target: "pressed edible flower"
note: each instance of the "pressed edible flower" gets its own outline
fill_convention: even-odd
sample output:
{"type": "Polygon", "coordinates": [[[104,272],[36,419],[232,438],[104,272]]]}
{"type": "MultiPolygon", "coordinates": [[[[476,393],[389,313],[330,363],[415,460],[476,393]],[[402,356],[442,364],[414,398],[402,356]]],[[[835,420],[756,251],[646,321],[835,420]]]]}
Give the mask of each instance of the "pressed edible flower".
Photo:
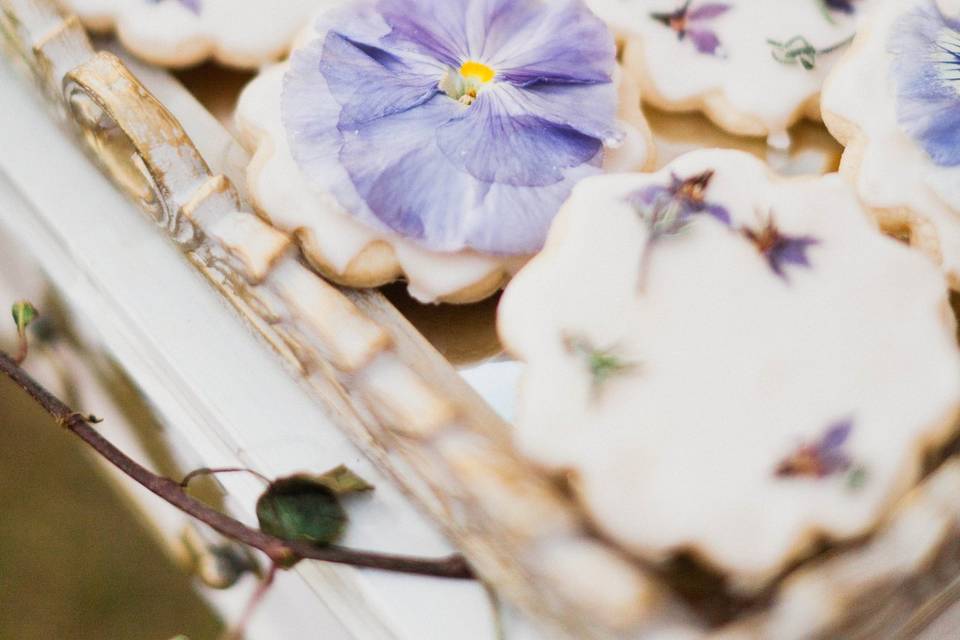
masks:
{"type": "Polygon", "coordinates": [[[616,126],[617,92],[611,78],[615,67],[615,44],[606,26],[577,0],[366,0],[327,13],[317,26],[318,38],[294,55],[283,93],[283,117],[293,155],[312,187],[333,195],[345,211],[373,227],[392,231],[437,252],[470,249],[496,254],[526,254],[539,250],[554,216],[577,180],[599,173],[605,145],[618,145],[623,138],[616,126]]]}
{"type": "Polygon", "coordinates": [[[890,69],[897,88],[897,114],[900,125],[918,142],[937,165],[951,167],[960,165],[960,20],[946,18],[934,0],[929,0],[926,4],[901,17],[894,26],[888,48],[895,58],[890,69]]]}
{"type": "Polygon", "coordinates": [[[807,252],[820,241],[808,236],[790,236],[781,232],[773,220],[773,216],[769,216],[763,227],[758,230],[747,228],[742,229],[743,234],[767,260],[768,264],[775,274],[785,280],[787,279],[786,270],[787,265],[809,268],[811,264],[807,252]]]}
{"type": "Polygon", "coordinates": [[[724,225],[729,226],[731,222],[730,214],[724,207],[707,201],[706,194],[715,172],[709,170],[702,173],[683,179],[671,173],[671,184],[667,186],[656,185],[645,188],[628,197],[628,202],[635,208],[651,229],[651,236],[669,235],[678,232],[697,215],[704,214],[712,217],[724,225]]]}
{"type": "MultiPolygon", "coordinates": [[[[174,0],[182,6],[195,14],[199,15],[201,12],[201,0],[174,0]]],[[[147,0],[152,4],[159,4],[165,0],[147,0]]]]}
{"type": "MultiPolygon", "coordinates": [[[[777,477],[794,477],[801,476],[817,478],[823,478],[834,474],[848,471],[853,464],[845,449],[853,428],[852,421],[846,420],[837,423],[828,428],[822,437],[814,443],[802,445],[794,453],[779,464],[776,470],[777,477]]],[[[856,469],[857,474],[863,476],[862,469],[856,469]]],[[[858,482],[862,484],[863,477],[858,482]]]]}
{"type": "Polygon", "coordinates": [[[721,46],[720,39],[710,27],[709,23],[729,10],[731,5],[720,3],[705,3],[693,8],[693,0],[687,0],[682,6],[673,12],[663,13],[652,13],[651,18],[661,23],[675,32],[679,41],[689,38],[699,52],[710,55],[719,55],[721,46]]]}

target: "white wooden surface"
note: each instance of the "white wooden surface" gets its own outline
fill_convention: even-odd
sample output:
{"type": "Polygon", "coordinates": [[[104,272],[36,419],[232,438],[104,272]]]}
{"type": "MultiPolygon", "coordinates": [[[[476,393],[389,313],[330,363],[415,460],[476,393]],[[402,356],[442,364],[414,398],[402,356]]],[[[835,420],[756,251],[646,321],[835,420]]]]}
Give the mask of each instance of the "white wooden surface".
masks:
{"type": "MultiPolygon", "coordinates": [[[[4,62],[0,70],[0,106],[7,124],[0,129],[0,226],[27,252],[34,256],[62,291],[72,309],[96,329],[96,337],[139,385],[166,424],[205,465],[246,465],[272,476],[303,470],[319,471],[345,462],[379,486],[373,497],[351,508],[352,523],[344,543],[353,547],[420,555],[442,555],[452,551],[445,541],[333,426],[308,394],[285,372],[272,355],[140,212],[119,194],[53,122],[40,99],[4,62]]],[[[306,562],[291,576],[285,577],[273,600],[284,621],[257,626],[254,638],[444,638],[485,639],[495,637],[494,622],[488,596],[477,583],[393,575],[306,562]]],[[[225,136],[206,135],[200,130],[213,120],[200,106],[181,96],[159,96],[179,116],[214,169],[234,173],[240,166],[239,152],[225,136]]],[[[231,497],[233,513],[251,522],[258,482],[233,475],[222,480],[231,497]]]]}

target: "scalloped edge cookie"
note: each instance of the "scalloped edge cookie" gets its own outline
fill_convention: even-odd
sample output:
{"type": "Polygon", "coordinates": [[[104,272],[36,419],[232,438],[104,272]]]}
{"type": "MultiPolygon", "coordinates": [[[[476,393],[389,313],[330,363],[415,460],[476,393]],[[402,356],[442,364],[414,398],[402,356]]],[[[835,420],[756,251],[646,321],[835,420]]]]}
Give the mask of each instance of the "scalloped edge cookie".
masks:
{"type": "Polygon", "coordinates": [[[320,6],[338,4],[340,0],[284,0],[278,3],[264,3],[253,0],[199,0],[205,4],[204,13],[197,15],[178,0],[155,2],[148,0],[58,0],[69,10],[76,14],[89,29],[103,32],[114,31],[125,47],[137,56],[153,64],[175,68],[187,67],[211,59],[232,67],[251,69],[282,57],[289,51],[290,45],[320,6]],[[246,5],[250,8],[238,14],[237,5],[246,5]]]}
{"type": "MultiPolygon", "coordinates": [[[[815,67],[807,71],[801,64],[785,65],[773,59],[768,38],[786,40],[796,35],[834,44],[845,36],[841,22],[849,19],[838,13],[831,22],[825,18],[816,0],[797,0],[787,8],[796,12],[798,2],[809,2],[811,27],[821,25],[822,31],[813,36],[812,31],[794,32],[792,25],[798,19],[798,15],[784,15],[784,30],[757,37],[759,42],[745,41],[741,45],[744,57],[762,56],[769,64],[752,64],[748,67],[751,76],[764,71],[785,79],[771,83],[761,99],[759,93],[748,93],[740,84],[744,83],[745,74],[733,75],[723,82],[713,81],[706,86],[683,89],[681,80],[669,91],[663,86],[664,78],[671,74],[679,75],[684,69],[696,67],[698,73],[688,74],[689,82],[702,83],[702,78],[718,78],[724,62],[731,63],[719,53],[730,48],[720,39],[717,56],[698,52],[689,37],[679,38],[648,16],[650,2],[634,4],[642,9],[633,10],[625,6],[625,0],[587,0],[592,9],[609,23],[623,44],[623,60],[626,71],[639,81],[644,102],[667,112],[702,112],[721,128],[737,135],[767,138],[771,146],[786,148],[790,143],[788,129],[804,118],[820,121],[819,97],[824,71],[815,67]],[[771,94],[792,94],[777,104],[771,94]],[[657,61],[664,68],[655,74],[649,67],[657,61]],[[654,41],[659,48],[654,54],[647,54],[654,41]],[[820,78],[820,82],[808,82],[809,78],[820,78]],[[637,24],[640,17],[650,22],[637,24]]],[[[684,3],[678,2],[660,2],[656,8],[665,12],[684,3]]],[[[760,11],[774,5],[768,0],[757,0],[760,11]]],[[[706,0],[691,4],[691,12],[701,5],[718,3],[706,0]]],[[[755,10],[748,19],[752,27],[756,23],[755,10]]],[[[860,0],[857,5],[864,5],[877,0],[860,0]]],[[[735,5],[738,0],[727,0],[723,5],[735,5]]],[[[720,21],[730,19],[726,14],[714,19],[720,21]]]]}
{"type": "MultiPolygon", "coordinates": [[[[266,69],[246,87],[240,99],[236,117],[242,143],[254,155],[247,172],[248,191],[257,211],[281,229],[294,233],[307,261],[326,278],[345,286],[370,288],[406,279],[410,294],[421,302],[463,304],[479,301],[497,292],[526,261],[528,257],[496,257],[470,251],[448,254],[425,249],[397,235],[373,229],[356,220],[330,196],[311,191],[291,154],[282,122],[280,99],[283,76],[290,63],[284,62],[266,69]],[[323,223],[304,224],[307,217],[323,214],[323,223]],[[323,239],[312,227],[325,229],[323,239]]],[[[652,135],[640,108],[640,97],[635,83],[624,80],[620,82],[621,102],[621,122],[629,133],[622,146],[608,152],[603,167],[608,171],[652,168],[655,154],[652,135]]]]}
{"type": "Polygon", "coordinates": [[[936,168],[916,142],[898,125],[889,72],[889,58],[883,38],[877,32],[887,33],[890,21],[906,7],[918,6],[927,0],[909,0],[909,5],[905,2],[889,2],[878,9],[860,31],[851,48],[833,70],[825,84],[822,100],[824,122],[833,136],[846,147],[841,160],[840,171],[853,185],[860,198],[886,233],[907,239],[911,245],[938,263],[946,274],[953,289],[960,290],[960,208],[953,210],[935,191],[928,180],[936,168]]]}
{"type": "Polygon", "coordinates": [[[872,531],[918,479],[924,456],[955,435],[960,411],[960,359],[945,281],[925,259],[876,231],[847,183],[836,175],[782,179],[757,159],[741,152],[709,150],[687,154],[657,174],[600,176],[581,182],[556,219],[545,249],[514,278],[500,304],[499,331],[507,351],[526,363],[515,440],[520,451],[534,462],[566,478],[595,525],[624,549],[655,563],[685,551],[726,575],[735,591],[755,592],[824,540],[850,540],[872,531]],[[668,186],[674,178],[698,204],[700,217],[668,239],[672,246],[646,245],[631,196],[668,186]],[[706,432],[698,428],[723,414],[762,427],[706,432]],[[796,295],[812,301],[822,313],[796,313],[796,295]],[[633,420],[663,412],[638,433],[633,420]],[[801,347],[780,337],[782,327],[791,327],[801,347]],[[787,408],[777,429],[766,428],[782,406],[787,408]],[[773,219],[777,233],[764,234],[764,222],[773,219]],[[869,325],[866,308],[884,314],[869,325]],[[658,424],[671,426],[655,445],[658,424]],[[721,477],[740,478],[724,491],[721,477]],[[849,283],[832,284],[851,268],[849,283]],[[803,374],[818,362],[820,374],[803,374]],[[814,358],[818,343],[830,348],[814,358]],[[689,302],[701,290],[703,304],[689,302]],[[722,387],[736,379],[744,386],[722,387]]]}

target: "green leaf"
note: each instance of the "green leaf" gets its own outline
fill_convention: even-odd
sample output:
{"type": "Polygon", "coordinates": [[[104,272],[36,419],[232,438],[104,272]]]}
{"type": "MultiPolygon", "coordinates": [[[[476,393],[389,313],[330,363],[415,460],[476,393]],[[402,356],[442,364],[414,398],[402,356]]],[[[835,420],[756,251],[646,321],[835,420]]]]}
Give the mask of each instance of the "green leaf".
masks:
{"type": "Polygon", "coordinates": [[[328,545],[337,540],[342,534],[347,522],[347,516],[335,491],[324,482],[310,475],[296,475],[274,481],[257,501],[256,509],[261,531],[287,541],[305,541],[320,545],[328,545]]]}
{"type": "Polygon", "coordinates": [[[343,464],[325,473],[314,478],[318,482],[326,486],[339,496],[349,495],[353,493],[368,492],[374,490],[374,486],[366,481],[343,464]]]}
{"type": "Polygon", "coordinates": [[[12,307],[12,316],[16,324],[17,330],[20,335],[24,334],[28,326],[32,323],[39,317],[39,313],[35,307],[28,301],[18,301],[12,307]]]}
{"type": "Polygon", "coordinates": [[[857,466],[851,470],[847,478],[847,485],[849,489],[854,491],[862,489],[865,485],[868,479],[868,473],[865,467],[861,466],[857,466]]]}
{"type": "Polygon", "coordinates": [[[607,381],[619,375],[630,372],[636,368],[634,364],[625,362],[615,355],[609,352],[603,351],[594,351],[589,356],[589,364],[594,385],[599,387],[605,385],[607,381]]]}

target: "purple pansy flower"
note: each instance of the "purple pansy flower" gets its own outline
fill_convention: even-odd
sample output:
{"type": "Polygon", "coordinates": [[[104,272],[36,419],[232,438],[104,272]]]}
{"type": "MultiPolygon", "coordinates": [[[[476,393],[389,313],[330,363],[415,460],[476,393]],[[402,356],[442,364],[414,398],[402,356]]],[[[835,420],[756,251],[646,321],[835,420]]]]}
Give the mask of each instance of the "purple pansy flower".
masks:
{"type": "Polygon", "coordinates": [[[706,201],[706,193],[715,172],[709,170],[682,180],[675,174],[671,174],[671,184],[667,186],[655,185],[647,187],[629,196],[628,201],[644,218],[652,230],[652,235],[663,235],[677,232],[699,214],[709,215],[726,226],[730,225],[731,219],[728,211],[723,206],[706,201]]]}
{"type": "Polygon", "coordinates": [[[689,37],[699,52],[711,55],[718,55],[720,48],[720,39],[707,23],[722,15],[730,9],[730,5],[722,3],[706,3],[694,8],[692,6],[693,0],[687,0],[682,6],[673,12],[663,13],[652,13],[650,17],[671,29],[676,33],[679,41],[689,37]]]}
{"type": "MultiPolygon", "coordinates": [[[[201,14],[201,0],[176,0],[180,5],[197,15],[201,14]]],[[[147,0],[152,4],[158,4],[164,0],[147,0]]]]}
{"type": "Polygon", "coordinates": [[[951,167],[960,165],[960,21],[945,17],[934,0],[929,0],[925,5],[917,8],[901,17],[894,26],[889,43],[889,51],[894,57],[890,72],[897,86],[897,114],[900,125],[918,142],[937,165],[951,167]]]}
{"type": "Polygon", "coordinates": [[[372,226],[391,230],[438,252],[471,249],[497,254],[528,254],[540,249],[551,221],[577,180],[599,173],[605,144],[619,144],[623,135],[616,127],[617,91],[611,79],[616,64],[614,41],[605,25],[576,0],[363,0],[325,14],[317,26],[319,37],[293,56],[282,96],[283,117],[293,155],[311,185],[334,196],[349,213],[372,226]]]}
{"type": "Polygon", "coordinates": [[[822,478],[848,471],[853,464],[845,448],[853,428],[853,420],[844,420],[830,426],[818,441],[798,447],[796,451],[778,465],[775,472],[778,477],[805,477],[822,478]]]}
{"type": "Polygon", "coordinates": [[[766,259],[773,272],[782,279],[787,280],[786,269],[787,265],[810,268],[811,264],[807,254],[808,250],[819,243],[817,239],[807,236],[789,236],[780,232],[771,215],[761,230],[757,231],[749,228],[742,229],[742,233],[757,249],[766,259]]]}

